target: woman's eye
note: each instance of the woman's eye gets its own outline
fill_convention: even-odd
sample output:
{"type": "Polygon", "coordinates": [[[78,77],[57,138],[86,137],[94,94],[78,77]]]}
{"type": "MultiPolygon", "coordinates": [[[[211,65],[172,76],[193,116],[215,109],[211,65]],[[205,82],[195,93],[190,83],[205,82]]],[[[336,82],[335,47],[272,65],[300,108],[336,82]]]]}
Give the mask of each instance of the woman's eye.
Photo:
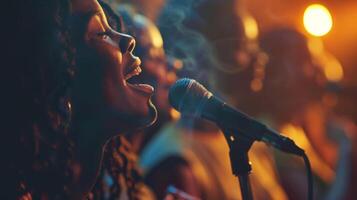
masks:
{"type": "Polygon", "coordinates": [[[99,32],[101,33],[97,33],[97,36],[104,40],[110,39],[108,38],[110,37],[108,32],[99,32]]]}

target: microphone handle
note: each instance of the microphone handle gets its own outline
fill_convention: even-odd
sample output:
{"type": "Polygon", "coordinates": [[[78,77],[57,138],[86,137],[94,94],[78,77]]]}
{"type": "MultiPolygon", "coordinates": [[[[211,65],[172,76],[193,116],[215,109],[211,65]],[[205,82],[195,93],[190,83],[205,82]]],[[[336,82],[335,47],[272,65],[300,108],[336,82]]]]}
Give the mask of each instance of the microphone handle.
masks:
{"type": "Polygon", "coordinates": [[[282,135],[276,131],[268,127],[262,123],[235,109],[229,106],[225,103],[217,98],[211,95],[206,101],[202,107],[201,114],[202,117],[212,121],[223,128],[238,131],[236,133],[244,136],[251,140],[256,141],[262,141],[282,151],[298,155],[303,155],[304,151],[295,144],[294,141],[289,138],[282,135]]]}

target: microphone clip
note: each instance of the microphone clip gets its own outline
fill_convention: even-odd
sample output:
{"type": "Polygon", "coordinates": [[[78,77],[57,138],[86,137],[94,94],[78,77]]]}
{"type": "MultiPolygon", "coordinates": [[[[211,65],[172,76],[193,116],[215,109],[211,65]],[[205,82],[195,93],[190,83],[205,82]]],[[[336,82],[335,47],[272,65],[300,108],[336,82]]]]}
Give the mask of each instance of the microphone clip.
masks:
{"type": "Polygon", "coordinates": [[[234,134],[234,131],[226,129],[222,129],[223,132],[227,142],[230,149],[229,155],[230,157],[232,172],[235,176],[238,176],[242,174],[249,174],[251,171],[251,164],[248,157],[248,153],[251,147],[254,142],[254,140],[250,139],[249,138],[240,136],[240,134],[234,134]]]}
{"type": "Polygon", "coordinates": [[[249,174],[251,173],[252,168],[251,163],[249,160],[248,153],[255,140],[242,136],[242,134],[235,134],[233,130],[226,129],[222,129],[224,135],[226,139],[230,149],[229,153],[231,165],[232,173],[239,178],[239,183],[242,196],[242,200],[252,200],[253,198],[251,186],[249,178],[249,174]]]}

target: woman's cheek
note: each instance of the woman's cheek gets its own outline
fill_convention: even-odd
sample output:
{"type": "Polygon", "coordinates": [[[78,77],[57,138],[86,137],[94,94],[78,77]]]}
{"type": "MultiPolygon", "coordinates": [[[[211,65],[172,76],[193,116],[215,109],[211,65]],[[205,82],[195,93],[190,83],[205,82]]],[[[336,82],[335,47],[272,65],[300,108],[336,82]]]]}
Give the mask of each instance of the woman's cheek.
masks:
{"type": "Polygon", "coordinates": [[[94,37],[90,38],[88,42],[89,46],[95,49],[100,52],[104,52],[109,51],[112,49],[114,49],[114,47],[108,42],[106,40],[94,37]]]}
{"type": "Polygon", "coordinates": [[[122,65],[123,57],[118,48],[113,46],[109,43],[105,41],[99,40],[95,40],[91,43],[93,44],[92,46],[98,54],[102,63],[103,64],[108,67],[109,67],[114,70],[118,70],[118,66],[119,67],[122,65]]]}

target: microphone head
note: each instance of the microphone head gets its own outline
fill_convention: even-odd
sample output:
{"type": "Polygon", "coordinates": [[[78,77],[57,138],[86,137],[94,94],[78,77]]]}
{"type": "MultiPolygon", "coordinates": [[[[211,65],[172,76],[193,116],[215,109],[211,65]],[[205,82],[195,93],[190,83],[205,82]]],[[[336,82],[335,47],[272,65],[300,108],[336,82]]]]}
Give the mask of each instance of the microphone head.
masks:
{"type": "Polygon", "coordinates": [[[179,79],[175,84],[171,86],[169,93],[169,101],[172,106],[177,110],[182,113],[192,114],[199,113],[200,115],[200,109],[205,103],[212,95],[213,94],[206,89],[206,88],[196,81],[192,79],[184,78],[183,79],[179,79]]]}

